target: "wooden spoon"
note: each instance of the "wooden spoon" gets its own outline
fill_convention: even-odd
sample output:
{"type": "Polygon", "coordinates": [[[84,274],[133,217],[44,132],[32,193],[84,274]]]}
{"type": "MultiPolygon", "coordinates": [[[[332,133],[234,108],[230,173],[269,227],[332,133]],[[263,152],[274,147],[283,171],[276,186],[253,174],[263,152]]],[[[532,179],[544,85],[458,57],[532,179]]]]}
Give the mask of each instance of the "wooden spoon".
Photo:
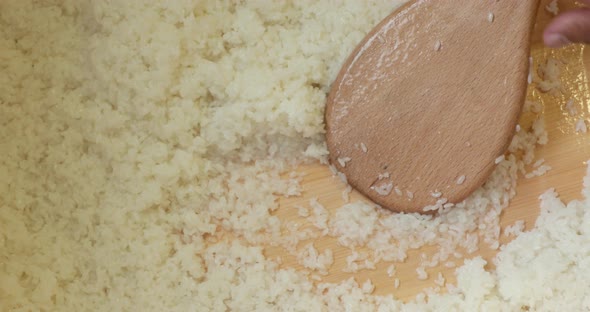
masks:
{"type": "Polygon", "coordinates": [[[501,1],[491,0],[416,0],[408,3],[386,18],[367,35],[345,63],[331,89],[326,107],[327,141],[331,161],[347,178],[349,184],[381,206],[400,212],[426,212],[443,204],[460,202],[484,183],[506,151],[513,136],[525,97],[529,67],[530,38],[539,2],[535,0],[501,1]]]}

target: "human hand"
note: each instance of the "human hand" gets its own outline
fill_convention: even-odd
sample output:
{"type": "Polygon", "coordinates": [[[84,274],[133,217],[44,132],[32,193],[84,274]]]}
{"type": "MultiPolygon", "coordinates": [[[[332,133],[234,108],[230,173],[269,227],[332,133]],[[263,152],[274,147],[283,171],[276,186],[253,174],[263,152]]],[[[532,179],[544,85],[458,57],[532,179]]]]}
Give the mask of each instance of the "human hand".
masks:
{"type": "MultiPolygon", "coordinates": [[[[590,7],[584,7],[571,10],[561,13],[545,28],[543,35],[543,39],[546,46],[553,48],[559,48],[574,43],[590,43],[590,7]]],[[[580,0],[580,2],[590,6],[590,0],[580,0]]]]}

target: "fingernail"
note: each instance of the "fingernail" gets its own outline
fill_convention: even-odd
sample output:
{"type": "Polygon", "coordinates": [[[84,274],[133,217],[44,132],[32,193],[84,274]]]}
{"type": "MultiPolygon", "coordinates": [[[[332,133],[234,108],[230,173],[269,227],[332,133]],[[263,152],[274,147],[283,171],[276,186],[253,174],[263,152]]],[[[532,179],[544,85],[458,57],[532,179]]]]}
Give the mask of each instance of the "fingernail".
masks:
{"type": "Polygon", "coordinates": [[[545,45],[552,48],[560,48],[564,46],[568,45],[572,43],[572,41],[562,34],[556,33],[545,34],[544,39],[545,45]]]}

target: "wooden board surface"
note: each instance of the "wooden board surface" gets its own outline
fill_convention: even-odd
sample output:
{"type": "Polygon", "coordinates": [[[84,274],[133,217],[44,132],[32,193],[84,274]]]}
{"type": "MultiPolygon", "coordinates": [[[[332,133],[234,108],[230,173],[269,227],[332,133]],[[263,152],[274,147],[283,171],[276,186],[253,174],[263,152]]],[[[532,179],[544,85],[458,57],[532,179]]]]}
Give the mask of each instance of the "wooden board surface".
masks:
{"type": "MultiPolygon", "coordinates": [[[[538,148],[537,158],[543,158],[553,169],[544,176],[531,179],[520,178],[516,197],[502,215],[502,227],[512,224],[517,220],[525,220],[527,229],[532,228],[539,212],[538,196],[549,188],[555,188],[564,201],[580,198],[581,184],[586,168],[586,160],[590,159],[590,134],[575,133],[574,126],[579,117],[589,118],[590,94],[586,72],[590,69],[590,53],[586,53],[581,45],[557,51],[545,49],[540,42],[541,29],[551,16],[542,9],[539,15],[537,29],[533,37],[532,53],[536,65],[552,57],[564,60],[562,76],[563,91],[551,94],[543,94],[529,87],[529,97],[533,97],[544,104],[544,116],[549,136],[549,144],[538,148]],[[570,117],[565,109],[565,103],[570,99],[574,99],[580,114],[576,117],[570,117]]],[[[322,282],[340,282],[353,276],[360,284],[369,278],[376,286],[375,294],[392,294],[401,299],[410,299],[427,287],[433,286],[433,278],[423,281],[417,280],[415,271],[419,260],[419,253],[428,252],[428,248],[410,252],[406,263],[396,264],[397,276],[401,281],[399,289],[393,288],[393,279],[387,276],[386,270],[390,263],[379,263],[375,270],[367,270],[352,274],[342,272],[346,256],[350,254],[350,250],[339,246],[334,238],[326,237],[314,241],[315,247],[321,251],[329,247],[334,253],[335,262],[328,275],[322,277],[322,282]]],[[[296,205],[307,205],[310,199],[316,197],[331,213],[343,205],[342,194],[345,185],[337,179],[333,177],[327,166],[318,164],[298,168],[297,171],[303,174],[303,196],[294,198],[282,199],[277,214],[283,221],[302,220],[297,214],[296,205]]],[[[272,257],[280,256],[283,262],[282,266],[303,270],[295,258],[287,254],[281,247],[269,247],[266,251],[267,256],[272,257]]],[[[441,271],[450,283],[454,281],[453,269],[439,267],[428,271],[431,278],[441,271]]],[[[495,252],[483,247],[473,256],[480,255],[488,260],[494,257],[495,252]]],[[[360,194],[352,192],[351,201],[363,199],[360,194]]],[[[570,3],[560,3],[562,8],[570,3]]]]}

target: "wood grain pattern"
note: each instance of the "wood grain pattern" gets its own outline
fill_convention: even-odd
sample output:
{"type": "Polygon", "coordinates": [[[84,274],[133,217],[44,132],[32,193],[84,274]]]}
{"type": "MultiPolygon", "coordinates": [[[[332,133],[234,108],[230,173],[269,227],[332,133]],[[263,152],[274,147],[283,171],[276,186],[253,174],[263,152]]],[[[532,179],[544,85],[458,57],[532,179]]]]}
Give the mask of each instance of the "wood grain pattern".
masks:
{"type": "Polygon", "coordinates": [[[437,199],[433,192],[453,203],[460,202],[484,183],[496,165],[494,160],[504,154],[514,133],[525,95],[529,63],[530,34],[534,23],[538,0],[503,1],[416,0],[410,2],[382,21],[360,44],[343,67],[332,87],[326,107],[327,142],[332,164],[347,177],[350,185],[385,208],[406,212],[422,212],[423,207],[436,204],[437,199]]]}
{"type": "MultiPolygon", "coordinates": [[[[538,148],[538,158],[544,158],[553,169],[544,176],[531,179],[520,178],[516,196],[508,209],[504,211],[501,222],[503,227],[512,224],[517,220],[525,220],[527,230],[532,228],[539,212],[538,196],[549,188],[555,188],[563,200],[567,201],[581,197],[581,184],[586,168],[585,161],[590,159],[590,134],[575,133],[574,126],[579,117],[589,118],[590,92],[585,72],[590,70],[590,55],[583,55],[584,49],[579,46],[557,51],[544,49],[540,41],[540,31],[551,16],[541,9],[533,39],[532,52],[537,64],[543,62],[552,56],[566,61],[562,75],[564,86],[563,90],[556,94],[542,94],[529,87],[528,95],[544,103],[544,115],[549,135],[550,144],[538,148]],[[563,106],[570,99],[574,99],[580,113],[578,117],[570,117],[563,106]]],[[[329,248],[334,251],[335,262],[327,276],[322,277],[322,282],[339,282],[353,277],[359,284],[370,278],[376,286],[375,294],[392,294],[404,300],[411,299],[426,287],[433,286],[433,278],[423,281],[417,280],[415,270],[419,262],[419,253],[429,253],[429,248],[411,252],[406,263],[396,264],[397,272],[396,276],[402,282],[397,290],[393,286],[393,279],[388,277],[386,273],[389,263],[380,263],[375,270],[367,270],[352,274],[342,272],[349,250],[338,246],[336,240],[330,237],[325,237],[312,242],[319,251],[329,248]]],[[[297,214],[296,205],[307,205],[310,199],[316,197],[331,213],[343,204],[341,193],[345,185],[333,176],[326,166],[317,164],[299,168],[298,171],[304,174],[303,188],[305,193],[301,197],[281,199],[279,208],[275,214],[284,222],[292,222],[304,223],[297,214]]],[[[287,254],[281,247],[268,247],[265,252],[269,258],[280,257],[284,268],[293,268],[304,271],[295,258],[287,254]]],[[[454,282],[454,269],[439,267],[428,271],[430,276],[435,277],[440,271],[448,281],[454,282]]],[[[483,247],[477,254],[489,260],[497,253],[483,247]]],[[[361,194],[353,192],[351,200],[364,199],[361,194]]],[[[562,8],[572,2],[559,3],[562,8]]]]}

